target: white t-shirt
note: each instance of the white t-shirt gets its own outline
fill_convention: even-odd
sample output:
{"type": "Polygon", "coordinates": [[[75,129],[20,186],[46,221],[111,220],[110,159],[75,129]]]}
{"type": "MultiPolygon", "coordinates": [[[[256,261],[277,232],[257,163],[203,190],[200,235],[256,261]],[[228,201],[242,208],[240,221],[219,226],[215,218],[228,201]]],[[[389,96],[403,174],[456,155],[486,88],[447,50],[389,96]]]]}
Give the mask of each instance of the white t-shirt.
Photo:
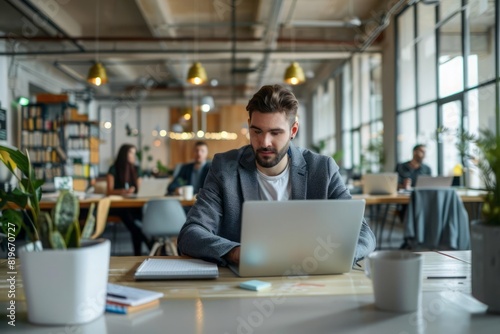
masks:
{"type": "Polygon", "coordinates": [[[289,176],[290,174],[290,168],[288,163],[286,167],[283,172],[276,176],[269,176],[264,174],[257,169],[258,173],[259,195],[261,200],[271,200],[284,201],[289,199],[291,194],[291,185],[289,176]]]}

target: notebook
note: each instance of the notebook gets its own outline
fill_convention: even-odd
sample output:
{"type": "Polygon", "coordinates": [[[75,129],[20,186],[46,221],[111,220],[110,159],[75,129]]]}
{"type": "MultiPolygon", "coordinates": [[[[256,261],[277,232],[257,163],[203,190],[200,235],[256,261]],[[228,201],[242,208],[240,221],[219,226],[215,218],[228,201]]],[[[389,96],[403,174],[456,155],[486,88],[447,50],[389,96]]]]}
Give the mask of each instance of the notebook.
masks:
{"type": "Polygon", "coordinates": [[[420,175],[418,177],[414,188],[434,188],[451,187],[453,179],[453,176],[438,176],[434,177],[432,176],[420,175]]]}
{"type": "Polygon", "coordinates": [[[165,295],[161,292],[159,292],[136,288],[111,283],[107,283],[107,294],[106,298],[107,302],[111,302],[118,303],[131,306],[136,306],[148,303],[163,297],[165,295]]]}
{"type": "Polygon", "coordinates": [[[363,177],[363,193],[373,195],[393,195],[397,194],[398,173],[379,173],[377,174],[365,174],[363,177]]]}
{"type": "Polygon", "coordinates": [[[219,274],[217,264],[212,263],[197,259],[156,259],[148,258],[142,262],[136,271],[134,277],[137,280],[148,280],[181,279],[204,279],[217,278],[219,274]]]}
{"type": "Polygon", "coordinates": [[[290,201],[245,201],[243,204],[241,234],[240,266],[229,266],[236,274],[243,277],[254,276],[297,276],[315,274],[337,274],[349,272],[352,267],[358,238],[364,213],[365,200],[292,200],[290,201]]]}
{"type": "Polygon", "coordinates": [[[136,198],[159,197],[163,197],[167,192],[167,188],[169,183],[169,179],[163,178],[146,178],[141,180],[141,184],[137,193],[136,194],[132,194],[125,196],[128,198],[136,198]]]}

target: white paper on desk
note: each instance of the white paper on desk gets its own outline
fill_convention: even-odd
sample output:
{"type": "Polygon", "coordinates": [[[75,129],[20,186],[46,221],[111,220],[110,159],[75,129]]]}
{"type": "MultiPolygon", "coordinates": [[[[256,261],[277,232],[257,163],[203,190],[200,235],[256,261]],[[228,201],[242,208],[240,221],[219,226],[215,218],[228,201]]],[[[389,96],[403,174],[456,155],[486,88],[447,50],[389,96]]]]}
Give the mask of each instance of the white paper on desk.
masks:
{"type": "Polygon", "coordinates": [[[122,285],[107,283],[107,295],[106,300],[109,301],[134,306],[144,304],[163,297],[165,295],[161,292],[159,292],[142,289],[134,288],[122,285]]]}
{"type": "Polygon", "coordinates": [[[197,259],[152,259],[150,258],[143,261],[143,262],[136,271],[134,276],[136,280],[173,279],[202,279],[217,278],[219,274],[217,264],[212,263],[197,259]]]}

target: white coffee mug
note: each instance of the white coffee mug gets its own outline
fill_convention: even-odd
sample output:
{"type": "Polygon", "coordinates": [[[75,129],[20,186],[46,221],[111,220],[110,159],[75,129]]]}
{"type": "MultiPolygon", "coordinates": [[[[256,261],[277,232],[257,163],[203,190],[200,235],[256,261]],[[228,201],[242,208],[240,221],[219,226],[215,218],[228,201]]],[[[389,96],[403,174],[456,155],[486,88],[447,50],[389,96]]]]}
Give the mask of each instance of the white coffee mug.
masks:
{"type": "Polygon", "coordinates": [[[383,310],[399,312],[412,312],[417,310],[421,299],[422,265],[422,255],[406,251],[394,251],[377,251],[369,254],[366,260],[365,273],[372,281],[376,307],[383,310]]]}
{"type": "Polygon", "coordinates": [[[181,187],[182,189],[182,195],[185,200],[192,200],[193,198],[193,193],[194,189],[192,185],[188,185],[181,187]]]}

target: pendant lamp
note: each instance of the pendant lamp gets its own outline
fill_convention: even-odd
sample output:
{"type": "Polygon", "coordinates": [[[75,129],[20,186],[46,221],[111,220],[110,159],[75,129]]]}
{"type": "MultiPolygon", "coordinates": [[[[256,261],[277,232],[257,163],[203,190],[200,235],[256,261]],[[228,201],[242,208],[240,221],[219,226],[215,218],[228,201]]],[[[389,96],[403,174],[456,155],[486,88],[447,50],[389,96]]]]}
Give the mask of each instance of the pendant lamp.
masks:
{"type": "Polygon", "coordinates": [[[94,85],[99,86],[103,84],[106,84],[108,81],[107,75],[104,67],[101,62],[96,62],[89,70],[88,74],[87,79],[88,82],[94,85]]]}
{"type": "Polygon", "coordinates": [[[189,69],[187,79],[188,82],[195,85],[199,85],[205,83],[207,80],[207,76],[206,72],[204,68],[201,64],[200,62],[194,62],[192,66],[189,69]]]}
{"type": "Polygon", "coordinates": [[[95,40],[96,48],[96,60],[93,66],[89,70],[87,77],[87,81],[95,86],[99,86],[108,82],[107,74],[104,67],[100,61],[99,63],[98,51],[99,53],[99,43],[98,39],[99,33],[99,0],[96,3],[96,42],[95,40]]]}
{"type": "Polygon", "coordinates": [[[304,72],[302,68],[298,63],[298,62],[293,61],[287,68],[285,72],[284,79],[285,83],[293,85],[301,84],[301,83],[305,82],[305,77],[304,72]]]}

